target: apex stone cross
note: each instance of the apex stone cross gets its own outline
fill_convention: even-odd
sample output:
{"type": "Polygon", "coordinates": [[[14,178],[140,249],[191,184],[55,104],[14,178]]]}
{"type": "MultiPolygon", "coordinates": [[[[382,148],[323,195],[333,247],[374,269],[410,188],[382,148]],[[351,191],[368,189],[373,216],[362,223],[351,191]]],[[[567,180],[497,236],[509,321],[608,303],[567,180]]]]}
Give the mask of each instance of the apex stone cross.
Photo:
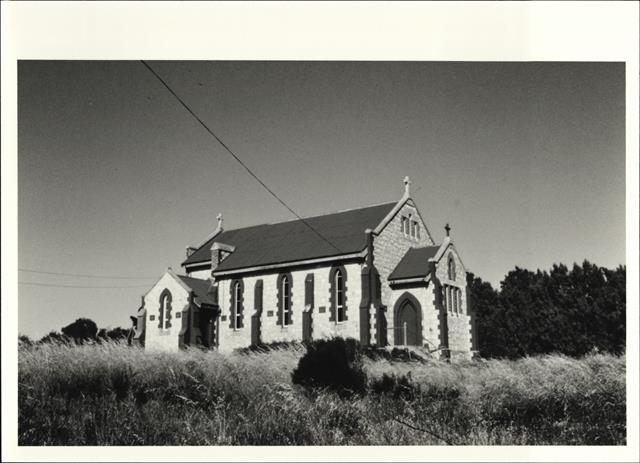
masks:
{"type": "Polygon", "coordinates": [[[403,182],[405,186],[405,195],[409,196],[410,192],[410,188],[411,182],[409,176],[405,176],[403,182]]]}

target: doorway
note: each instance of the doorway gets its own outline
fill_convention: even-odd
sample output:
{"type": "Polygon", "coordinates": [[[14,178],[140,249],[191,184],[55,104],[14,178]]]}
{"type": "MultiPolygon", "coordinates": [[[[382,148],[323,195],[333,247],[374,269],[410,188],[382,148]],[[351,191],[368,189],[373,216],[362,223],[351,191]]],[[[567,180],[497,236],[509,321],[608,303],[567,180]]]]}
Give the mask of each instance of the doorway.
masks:
{"type": "Polygon", "coordinates": [[[206,307],[201,307],[200,314],[199,326],[201,334],[201,340],[203,347],[211,349],[217,347],[217,335],[218,319],[219,312],[214,309],[206,307]]]}
{"type": "Polygon", "coordinates": [[[408,294],[399,299],[396,308],[394,330],[394,344],[401,346],[411,345],[412,346],[418,346],[422,345],[422,336],[421,307],[417,300],[412,295],[408,294]]]}

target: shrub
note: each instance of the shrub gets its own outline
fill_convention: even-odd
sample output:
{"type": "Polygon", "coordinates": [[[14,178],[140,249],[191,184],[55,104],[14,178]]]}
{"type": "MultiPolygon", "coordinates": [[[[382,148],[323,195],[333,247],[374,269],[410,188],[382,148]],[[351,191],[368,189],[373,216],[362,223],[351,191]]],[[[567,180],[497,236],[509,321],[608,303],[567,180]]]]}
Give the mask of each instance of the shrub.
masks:
{"type": "Polygon", "coordinates": [[[429,359],[424,352],[420,352],[415,349],[403,347],[404,348],[393,347],[391,348],[368,346],[362,348],[362,353],[367,359],[375,361],[384,359],[390,362],[413,362],[428,363],[429,359]]]}
{"type": "Polygon", "coordinates": [[[404,375],[397,375],[384,373],[382,377],[378,379],[374,379],[371,383],[371,391],[376,394],[383,394],[392,396],[395,398],[401,398],[409,400],[413,399],[416,395],[420,393],[420,389],[419,385],[414,384],[411,378],[410,374],[404,375]]]}
{"type": "Polygon", "coordinates": [[[357,394],[362,394],[366,391],[367,379],[363,366],[361,349],[357,341],[351,338],[345,339],[337,337],[327,340],[322,339],[313,341],[307,345],[307,352],[300,360],[292,376],[293,384],[299,384],[309,391],[316,391],[320,389],[327,389],[335,392],[342,397],[347,397],[357,394]]]}
{"type": "Polygon", "coordinates": [[[38,343],[43,344],[65,345],[70,343],[71,339],[65,335],[55,331],[52,331],[46,335],[39,340],[38,343]]]}
{"type": "Polygon", "coordinates": [[[244,355],[249,355],[257,353],[266,353],[274,351],[283,350],[295,350],[303,347],[303,343],[295,341],[278,341],[274,342],[268,343],[253,344],[247,347],[235,349],[236,353],[244,355]]]}
{"type": "Polygon", "coordinates": [[[427,362],[427,359],[415,351],[410,350],[412,349],[394,347],[391,351],[391,359],[397,361],[401,361],[408,362],[417,361],[423,363],[427,362]]]}
{"type": "Polygon", "coordinates": [[[96,323],[90,319],[80,318],[74,322],[66,326],[61,329],[62,333],[68,337],[73,339],[76,343],[82,343],[87,340],[95,340],[98,330],[96,323]]]}

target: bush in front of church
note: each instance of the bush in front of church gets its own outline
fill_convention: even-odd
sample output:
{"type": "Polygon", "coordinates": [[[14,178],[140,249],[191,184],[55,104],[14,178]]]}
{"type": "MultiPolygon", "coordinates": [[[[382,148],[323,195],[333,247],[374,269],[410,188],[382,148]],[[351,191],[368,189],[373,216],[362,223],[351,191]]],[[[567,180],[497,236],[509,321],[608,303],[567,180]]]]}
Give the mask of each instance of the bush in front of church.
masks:
{"type": "Polygon", "coordinates": [[[302,386],[308,391],[314,394],[322,390],[330,390],[342,397],[365,394],[367,386],[367,376],[363,365],[361,348],[357,341],[352,338],[345,339],[337,337],[330,339],[320,339],[310,342],[307,346],[307,352],[300,360],[292,375],[292,382],[302,386]]]}

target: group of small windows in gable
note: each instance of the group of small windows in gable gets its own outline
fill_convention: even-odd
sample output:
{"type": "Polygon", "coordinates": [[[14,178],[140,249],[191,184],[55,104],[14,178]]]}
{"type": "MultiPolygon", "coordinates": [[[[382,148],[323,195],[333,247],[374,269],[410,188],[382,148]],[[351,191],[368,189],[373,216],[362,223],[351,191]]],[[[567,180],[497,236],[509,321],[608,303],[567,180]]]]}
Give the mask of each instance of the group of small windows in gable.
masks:
{"type": "Polygon", "coordinates": [[[408,236],[412,238],[419,239],[420,237],[420,223],[416,220],[413,219],[412,214],[405,215],[401,215],[401,229],[404,235],[408,236]]]}
{"type": "MultiPolygon", "coordinates": [[[[443,293],[444,305],[449,312],[456,313],[464,313],[462,305],[462,291],[460,288],[450,285],[445,284],[443,287],[443,293]]],[[[447,262],[447,278],[451,281],[456,281],[456,269],[453,254],[449,254],[447,262]]]]}

